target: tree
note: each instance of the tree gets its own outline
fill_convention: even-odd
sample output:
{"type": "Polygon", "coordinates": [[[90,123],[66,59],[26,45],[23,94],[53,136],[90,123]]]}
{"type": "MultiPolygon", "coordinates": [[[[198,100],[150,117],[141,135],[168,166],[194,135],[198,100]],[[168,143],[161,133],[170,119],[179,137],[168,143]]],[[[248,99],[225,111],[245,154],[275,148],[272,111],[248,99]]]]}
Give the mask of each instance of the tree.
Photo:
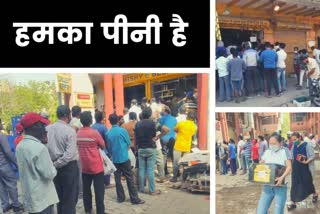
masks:
{"type": "Polygon", "coordinates": [[[282,115],[281,131],[281,133],[282,137],[286,139],[287,137],[287,132],[290,131],[290,114],[286,112],[287,113],[281,113],[282,115]]]}
{"type": "Polygon", "coordinates": [[[55,86],[54,82],[45,81],[47,82],[34,81],[30,81],[24,84],[15,85],[9,82],[2,82],[0,90],[0,117],[6,125],[6,130],[11,129],[11,117],[20,115],[29,112],[35,112],[39,113],[44,110],[46,110],[50,117],[48,118],[52,121],[56,121],[56,114],[55,112],[58,105],[58,100],[56,95],[55,86]]]}

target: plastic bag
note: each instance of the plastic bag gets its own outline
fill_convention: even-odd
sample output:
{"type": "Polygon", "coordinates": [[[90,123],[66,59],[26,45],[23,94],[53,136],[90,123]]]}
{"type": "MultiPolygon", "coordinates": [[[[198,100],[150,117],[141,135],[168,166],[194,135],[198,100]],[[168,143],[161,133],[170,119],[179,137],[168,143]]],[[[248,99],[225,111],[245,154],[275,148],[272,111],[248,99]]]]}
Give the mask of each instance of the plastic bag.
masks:
{"type": "Polygon", "coordinates": [[[131,164],[131,167],[134,169],[136,165],[136,158],[134,154],[131,149],[129,149],[128,153],[131,164]]]}
{"type": "Polygon", "coordinates": [[[104,169],[104,175],[109,175],[113,173],[117,170],[113,163],[112,162],[105,153],[102,149],[99,149],[100,155],[103,163],[104,169]]]}

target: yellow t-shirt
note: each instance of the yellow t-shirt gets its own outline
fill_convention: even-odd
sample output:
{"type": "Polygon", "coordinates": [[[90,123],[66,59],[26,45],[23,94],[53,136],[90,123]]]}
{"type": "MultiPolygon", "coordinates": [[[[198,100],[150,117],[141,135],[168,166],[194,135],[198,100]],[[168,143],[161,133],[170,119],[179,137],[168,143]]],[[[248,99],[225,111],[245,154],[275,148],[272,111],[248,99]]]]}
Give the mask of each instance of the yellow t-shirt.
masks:
{"type": "Polygon", "coordinates": [[[190,152],[191,148],[192,138],[193,136],[196,132],[197,128],[194,122],[190,120],[186,120],[178,123],[175,128],[177,133],[176,138],[174,149],[178,151],[185,152],[190,152]]]}

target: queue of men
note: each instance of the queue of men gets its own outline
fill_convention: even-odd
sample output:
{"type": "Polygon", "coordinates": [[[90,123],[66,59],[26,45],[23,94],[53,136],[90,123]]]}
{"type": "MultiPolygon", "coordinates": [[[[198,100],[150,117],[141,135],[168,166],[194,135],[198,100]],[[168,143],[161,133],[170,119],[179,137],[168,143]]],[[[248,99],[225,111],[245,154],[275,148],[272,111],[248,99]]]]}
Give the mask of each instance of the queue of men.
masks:
{"type": "MultiPolygon", "coordinates": [[[[162,192],[155,188],[155,168],[157,168],[158,174],[157,182],[163,182],[168,178],[167,156],[173,161],[173,176],[169,181],[178,182],[179,159],[185,154],[191,151],[193,137],[196,133],[196,114],[193,110],[187,113],[185,108],[180,108],[177,118],[172,116],[170,108],[165,105],[156,103],[154,98],[149,106],[145,101],[139,107],[136,100],[131,101],[131,107],[128,111],[128,121],[121,121],[120,116],[113,113],[107,117],[112,127],[109,131],[105,125],[103,113],[99,111],[94,112],[95,124],[91,112],[87,111],[82,112],[80,107],[74,106],[71,111],[68,106],[62,105],[57,108],[57,121],[53,124],[46,118],[37,113],[27,113],[22,118],[20,124],[23,130],[23,136],[16,146],[16,158],[12,152],[5,136],[0,133],[0,191],[1,207],[4,213],[12,209],[16,212],[26,210],[30,213],[52,214],[55,204],[58,214],[71,214],[76,213],[76,205],[79,198],[83,199],[85,213],[93,213],[91,188],[92,184],[95,192],[96,214],[104,214],[107,210],[104,203],[105,188],[110,188],[110,175],[105,175],[100,149],[110,158],[117,169],[114,174],[118,204],[124,202],[126,197],[121,181],[125,179],[128,187],[129,197],[132,205],[145,204],[137,192],[153,195],[158,195],[162,192]],[[17,169],[19,173],[23,197],[23,206],[18,200],[17,182],[16,173],[17,169]],[[132,154],[138,162],[132,164],[132,154]],[[147,179],[149,189],[145,189],[147,179]]],[[[0,120],[0,130],[4,129],[0,120]]]]}
{"type": "MultiPolygon", "coordinates": [[[[268,98],[275,96],[282,96],[287,90],[286,72],[291,72],[287,70],[287,62],[286,43],[279,42],[274,44],[268,43],[254,45],[249,42],[244,42],[242,46],[236,47],[225,48],[223,42],[219,41],[217,45],[216,54],[216,62],[218,93],[218,101],[222,102],[226,101],[229,102],[233,100],[237,103],[243,102],[247,99],[264,94],[268,98]],[[273,87],[274,93],[271,92],[273,87]]],[[[313,52],[313,56],[309,57],[307,50],[294,47],[294,70],[297,80],[296,89],[300,90],[304,88],[304,78],[307,79],[306,88],[312,89],[311,84],[312,80],[320,78],[320,72],[319,68],[320,62],[320,51],[314,47],[310,47],[313,52]]]]}

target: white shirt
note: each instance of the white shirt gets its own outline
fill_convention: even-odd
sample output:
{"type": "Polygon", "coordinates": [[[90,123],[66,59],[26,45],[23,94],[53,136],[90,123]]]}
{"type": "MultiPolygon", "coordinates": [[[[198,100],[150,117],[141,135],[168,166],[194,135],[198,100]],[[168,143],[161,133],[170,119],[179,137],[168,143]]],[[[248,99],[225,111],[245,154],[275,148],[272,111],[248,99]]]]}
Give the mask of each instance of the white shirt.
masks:
{"type": "Polygon", "coordinates": [[[282,49],[281,49],[277,52],[278,58],[278,60],[277,67],[282,68],[286,68],[286,64],[285,62],[287,58],[287,53],[282,49]]]}
{"type": "Polygon", "coordinates": [[[229,60],[225,57],[221,56],[223,57],[218,57],[220,58],[216,59],[216,68],[218,71],[218,73],[219,77],[223,77],[229,75],[229,72],[227,70],[227,64],[229,60]]]}
{"type": "Polygon", "coordinates": [[[281,148],[279,151],[275,152],[269,149],[265,151],[264,155],[262,156],[262,160],[267,164],[278,164],[284,166],[286,166],[286,161],[291,158],[289,158],[287,153],[286,153],[285,149],[281,148]]]}
{"type": "Polygon", "coordinates": [[[159,107],[157,103],[152,103],[150,106],[150,107],[152,110],[152,115],[154,119],[156,119],[160,118],[160,116],[159,107]]]}
{"type": "MultiPolygon", "coordinates": [[[[245,144],[246,143],[242,140],[241,139],[238,143],[237,148],[238,155],[240,151],[245,144]]],[[[241,151],[244,152],[244,151],[245,150],[241,151]]]]}
{"type": "Polygon", "coordinates": [[[131,106],[131,108],[129,110],[129,114],[131,112],[135,112],[137,116],[137,120],[140,121],[139,116],[142,111],[140,107],[136,105],[135,105],[131,106]]]}
{"type": "MultiPolygon", "coordinates": [[[[127,112],[127,114],[123,116],[124,122],[125,123],[129,122],[129,114],[127,112]]],[[[137,116],[138,118],[138,115],[137,116]]]]}
{"type": "Polygon", "coordinates": [[[244,50],[243,59],[245,62],[247,66],[257,66],[258,56],[258,54],[256,50],[252,49],[249,49],[245,51],[244,50]]]}
{"type": "Polygon", "coordinates": [[[315,72],[309,77],[313,79],[318,79],[319,77],[320,72],[319,70],[319,66],[316,60],[312,58],[309,57],[308,59],[309,63],[307,63],[308,71],[308,72],[313,69],[315,69],[315,72]]]}
{"type": "Polygon", "coordinates": [[[320,64],[320,55],[319,57],[320,53],[320,50],[318,49],[314,49],[313,51],[313,55],[315,58],[318,64],[320,64]]]}
{"type": "Polygon", "coordinates": [[[180,112],[176,118],[177,122],[178,123],[184,121],[186,121],[187,117],[187,115],[185,114],[180,114],[180,112]]]}

